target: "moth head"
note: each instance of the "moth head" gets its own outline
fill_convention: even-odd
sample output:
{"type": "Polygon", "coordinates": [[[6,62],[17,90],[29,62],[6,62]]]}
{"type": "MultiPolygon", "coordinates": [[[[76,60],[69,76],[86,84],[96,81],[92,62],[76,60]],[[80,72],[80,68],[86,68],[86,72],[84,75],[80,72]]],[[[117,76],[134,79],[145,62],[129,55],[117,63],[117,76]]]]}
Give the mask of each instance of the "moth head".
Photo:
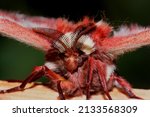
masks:
{"type": "Polygon", "coordinates": [[[79,65],[80,65],[82,61],[83,63],[83,56],[85,59],[85,55],[86,57],[90,54],[95,51],[94,43],[92,39],[91,39],[89,35],[83,35],[79,37],[78,36],[78,32],[72,33],[74,32],[69,32],[65,34],[55,41],[54,42],[53,44],[54,48],[58,50],[60,54],[60,57],[63,61],[65,67],[68,71],[72,72],[77,69],[79,65]]]}
{"type": "Polygon", "coordinates": [[[77,43],[76,40],[78,36],[77,33],[69,32],[65,34],[57,40],[55,41],[53,45],[54,45],[54,49],[55,47],[60,53],[64,53],[69,52],[70,54],[70,50],[72,53],[73,51],[76,52],[81,51],[86,55],[88,55],[95,51],[95,47],[94,46],[95,44],[91,37],[88,35],[82,35],[77,41],[77,43]],[[76,45],[75,43],[76,42],[76,45]]]}

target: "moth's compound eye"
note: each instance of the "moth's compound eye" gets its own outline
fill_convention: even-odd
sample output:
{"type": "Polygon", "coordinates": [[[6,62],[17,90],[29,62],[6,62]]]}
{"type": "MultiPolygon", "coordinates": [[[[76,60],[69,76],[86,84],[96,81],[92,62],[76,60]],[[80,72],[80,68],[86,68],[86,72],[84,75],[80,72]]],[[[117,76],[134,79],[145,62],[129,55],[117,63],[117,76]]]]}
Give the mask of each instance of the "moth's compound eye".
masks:
{"type": "Polygon", "coordinates": [[[59,38],[58,37],[58,41],[57,39],[53,44],[54,47],[56,48],[62,53],[66,51],[66,49],[71,48],[72,48],[73,45],[77,34],[75,33],[69,32],[65,34],[59,38]]]}

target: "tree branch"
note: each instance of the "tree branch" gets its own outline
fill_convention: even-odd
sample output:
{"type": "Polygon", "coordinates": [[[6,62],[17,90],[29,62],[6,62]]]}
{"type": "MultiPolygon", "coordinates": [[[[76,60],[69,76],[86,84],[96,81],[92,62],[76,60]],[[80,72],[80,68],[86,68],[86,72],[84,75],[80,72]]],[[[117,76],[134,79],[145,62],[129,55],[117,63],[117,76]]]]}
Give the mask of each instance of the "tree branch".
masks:
{"type": "MultiPolygon", "coordinates": [[[[27,85],[26,90],[22,91],[19,91],[11,93],[0,94],[0,99],[3,100],[54,100],[58,99],[58,93],[47,87],[43,85],[34,85],[34,83],[31,83],[27,85]]],[[[150,99],[150,90],[138,89],[134,89],[132,90],[136,93],[135,94],[145,99],[150,99]]],[[[124,100],[129,99],[128,97],[120,92],[116,89],[114,87],[113,91],[110,92],[110,96],[111,95],[113,99],[120,99],[118,100],[122,99],[124,100]]],[[[19,86],[20,83],[16,82],[10,82],[4,81],[0,81],[0,90],[5,89],[11,88],[17,86],[19,86]]],[[[90,98],[94,100],[100,100],[105,98],[100,94],[97,95],[94,95],[90,98]]],[[[74,100],[84,100],[87,98],[84,96],[81,96],[72,98],[70,99],[74,100]]]]}

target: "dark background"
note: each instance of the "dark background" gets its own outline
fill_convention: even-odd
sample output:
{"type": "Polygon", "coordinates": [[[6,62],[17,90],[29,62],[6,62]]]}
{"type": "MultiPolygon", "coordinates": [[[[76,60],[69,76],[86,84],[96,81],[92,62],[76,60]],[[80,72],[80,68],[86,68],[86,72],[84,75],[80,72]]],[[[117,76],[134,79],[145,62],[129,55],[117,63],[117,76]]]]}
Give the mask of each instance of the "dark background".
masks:
{"type": "MultiPolygon", "coordinates": [[[[32,15],[41,15],[47,17],[64,17],[70,20],[76,21],[81,20],[83,16],[87,15],[91,17],[94,17],[97,21],[101,19],[101,16],[104,12],[107,18],[107,21],[115,27],[121,24],[137,23],[143,26],[150,26],[150,0],[111,0],[72,0],[68,1],[64,0],[49,0],[49,2],[45,0],[6,0],[0,0],[0,9],[12,11],[18,11],[21,13],[32,15]]],[[[44,53],[41,52],[33,48],[13,40],[4,37],[0,37],[0,79],[25,79],[30,73],[34,66],[42,65],[44,62],[44,53]]],[[[150,47],[144,47],[134,52],[125,54],[119,57],[117,64],[119,73],[127,79],[134,87],[139,88],[150,88],[150,47]]]]}

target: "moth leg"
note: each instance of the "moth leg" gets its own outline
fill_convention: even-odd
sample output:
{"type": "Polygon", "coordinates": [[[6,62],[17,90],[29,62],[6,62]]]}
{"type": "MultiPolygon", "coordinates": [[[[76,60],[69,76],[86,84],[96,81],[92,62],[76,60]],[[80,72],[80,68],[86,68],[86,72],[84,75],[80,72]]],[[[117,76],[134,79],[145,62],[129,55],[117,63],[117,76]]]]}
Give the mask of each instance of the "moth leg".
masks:
{"type": "Polygon", "coordinates": [[[57,87],[60,99],[63,100],[65,100],[65,95],[64,97],[63,91],[61,85],[60,86],[61,81],[57,81],[57,87]]]}
{"type": "Polygon", "coordinates": [[[57,88],[59,95],[60,99],[65,100],[65,95],[64,97],[63,91],[73,90],[72,89],[74,88],[74,84],[68,80],[66,80],[66,79],[62,77],[58,74],[52,71],[46,67],[45,68],[45,75],[48,79],[53,81],[53,82],[57,84],[57,88]]]}
{"type": "Polygon", "coordinates": [[[90,88],[93,77],[92,75],[93,75],[94,66],[93,61],[94,60],[90,57],[88,60],[88,70],[86,82],[86,98],[87,100],[90,99],[90,88]]]}
{"type": "Polygon", "coordinates": [[[131,85],[124,79],[123,78],[119,76],[118,78],[118,76],[114,76],[115,81],[114,84],[116,87],[120,89],[120,90],[131,98],[139,99],[143,99],[142,98],[137,96],[133,93],[131,85]]]}
{"type": "Polygon", "coordinates": [[[61,100],[65,100],[65,95],[64,97],[63,91],[61,85],[61,81],[64,81],[65,79],[59,75],[52,71],[46,67],[45,68],[45,75],[48,79],[53,81],[57,84],[57,88],[59,95],[59,96],[61,100]]]}
{"type": "Polygon", "coordinates": [[[115,82],[114,75],[113,73],[110,77],[110,78],[107,83],[108,90],[111,91],[113,89],[114,85],[114,80],[115,82]]]}
{"type": "Polygon", "coordinates": [[[107,86],[106,75],[106,65],[103,63],[99,61],[96,62],[98,75],[100,82],[101,86],[102,84],[102,88],[104,92],[104,94],[109,98],[107,99],[112,100],[111,95],[110,97],[109,91],[107,86]]]}
{"type": "MultiPolygon", "coordinates": [[[[24,89],[27,84],[28,83],[29,83],[38,79],[42,76],[46,76],[49,80],[57,81],[54,83],[57,83],[58,92],[61,99],[65,99],[64,98],[62,91],[61,85],[60,85],[62,81],[65,81],[65,79],[59,75],[54,72],[50,70],[45,66],[39,66],[35,67],[31,74],[21,83],[21,85],[16,87],[5,90],[0,90],[0,93],[8,93],[17,91],[21,91],[24,90],[24,89]]],[[[72,84],[69,82],[67,82],[67,85],[72,84]]],[[[63,84],[65,84],[64,82],[63,84]]],[[[65,85],[64,86],[65,88],[65,85]]]]}
{"type": "Polygon", "coordinates": [[[21,83],[21,85],[16,87],[4,90],[0,90],[0,93],[8,93],[17,91],[21,91],[24,90],[24,89],[27,84],[28,83],[32,81],[36,80],[42,76],[44,72],[43,71],[43,66],[39,66],[35,67],[31,74],[21,83]]]}

